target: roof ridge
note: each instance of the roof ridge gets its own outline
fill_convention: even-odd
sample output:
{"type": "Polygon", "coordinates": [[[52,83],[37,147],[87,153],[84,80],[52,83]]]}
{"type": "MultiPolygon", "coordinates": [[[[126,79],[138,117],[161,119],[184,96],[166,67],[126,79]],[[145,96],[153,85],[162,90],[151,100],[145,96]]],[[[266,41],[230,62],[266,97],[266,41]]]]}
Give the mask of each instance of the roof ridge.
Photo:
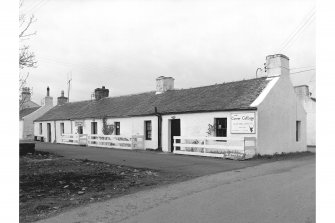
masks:
{"type": "Polygon", "coordinates": [[[226,84],[228,84],[240,82],[253,80],[260,79],[265,79],[268,77],[257,77],[259,78],[254,78],[239,80],[231,81],[229,82],[217,83],[209,85],[194,87],[189,88],[177,89],[170,90],[170,91],[177,90],[181,90],[196,89],[201,88],[210,87],[226,84]]]}
{"type": "MultiPolygon", "coordinates": [[[[260,77],[256,78],[252,78],[248,79],[238,80],[227,82],[225,82],[217,84],[218,83],[214,84],[208,85],[196,87],[186,88],[179,89],[167,90],[170,91],[177,91],[184,90],[195,89],[209,87],[220,85],[234,83],[240,82],[253,80],[260,79],[265,79],[268,77],[260,77]]],[[[116,98],[127,97],[137,95],[152,93],[154,93],[157,91],[145,91],[147,92],[142,92],[129,94],[116,96],[110,97],[106,97],[101,99],[101,100],[106,99],[112,99],[116,98]]]]}

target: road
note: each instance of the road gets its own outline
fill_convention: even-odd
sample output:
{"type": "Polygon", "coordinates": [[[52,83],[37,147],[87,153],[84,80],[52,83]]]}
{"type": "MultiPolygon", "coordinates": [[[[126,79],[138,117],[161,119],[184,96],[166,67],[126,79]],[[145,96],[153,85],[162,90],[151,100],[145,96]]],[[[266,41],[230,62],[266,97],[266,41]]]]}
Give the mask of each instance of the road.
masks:
{"type": "Polygon", "coordinates": [[[96,161],[107,162],[112,164],[129,166],[137,168],[149,168],[157,170],[179,173],[193,177],[205,176],[205,175],[243,168],[258,165],[267,162],[266,160],[249,160],[240,162],[232,160],[227,160],[219,158],[199,157],[195,156],[177,155],[169,153],[144,151],[140,150],[126,150],[102,148],[90,147],[84,147],[72,145],[44,143],[36,143],[36,149],[38,150],[56,153],[67,158],[85,159],[96,161]]]}
{"type": "Polygon", "coordinates": [[[200,223],[206,222],[217,223],[231,222],[236,223],[291,223],[300,222],[304,223],[315,222],[315,156],[307,156],[297,159],[267,163],[243,169],[214,174],[197,178],[192,180],[136,193],[75,209],[57,216],[41,221],[46,223],[67,222],[95,223],[100,222],[147,223],[175,223],[179,222],[200,223]]]}

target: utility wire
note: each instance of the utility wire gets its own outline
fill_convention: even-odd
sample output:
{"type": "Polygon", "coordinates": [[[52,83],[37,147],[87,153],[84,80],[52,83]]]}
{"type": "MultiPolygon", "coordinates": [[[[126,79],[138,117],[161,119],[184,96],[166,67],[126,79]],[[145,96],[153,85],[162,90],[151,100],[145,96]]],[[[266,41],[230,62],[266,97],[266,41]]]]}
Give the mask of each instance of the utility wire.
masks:
{"type": "Polygon", "coordinates": [[[308,26],[312,24],[312,23],[315,19],[315,17],[313,17],[303,28],[300,33],[299,32],[296,36],[297,38],[291,39],[293,40],[289,43],[287,45],[285,50],[288,50],[292,45],[294,43],[303,32],[304,31],[305,31],[308,26]]]}
{"type": "Polygon", "coordinates": [[[43,1],[45,0],[39,0],[41,1],[37,1],[32,3],[24,9],[22,9],[23,13],[27,13],[29,11],[34,8],[43,1]]]}
{"type": "Polygon", "coordinates": [[[306,68],[315,68],[315,66],[306,66],[304,67],[290,68],[290,70],[296,70],[306,68]]]}
{"type": "Polygon", "coordinates": [[[294,30],[282,44],[281,47],[280,51],[282,51],[294,38],[310,21],[313,17],[315,13],[315,7],[313,7],[307,14],[299,25],[294,30]]]}
{"type": "Polygon", "coordinates": [[[46,0],[36,8],[34,8],[36,9],[31,12],[36,12],[44,6],[48,1],[49,0],[46,0]]]}
{"type": "Polygon", "coordinates": [[[46,0],[42,0],[40,1],[32,7],[25,11],[26,15],[28,13],[31,13],[35,11],[39,8],[48,1],[46,0]]]}
{"type": "Polygon", "coordinates": [[[311,71],[316,69],[314,68],[315,69],[304,70],[296,72],[293,72],[289,74],[294,74],[306,72],[311,71]]]}

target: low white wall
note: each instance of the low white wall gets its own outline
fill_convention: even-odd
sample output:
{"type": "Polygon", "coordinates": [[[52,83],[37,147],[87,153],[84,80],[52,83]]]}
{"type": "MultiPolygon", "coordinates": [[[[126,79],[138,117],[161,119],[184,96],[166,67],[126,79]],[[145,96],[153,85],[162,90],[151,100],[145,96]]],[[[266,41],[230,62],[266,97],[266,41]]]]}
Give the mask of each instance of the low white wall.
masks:
{"type": "Polygon", "coordinates": [[[227,118],[227,137],[232,138],[253,137],[257,137],[258,128],[257,125],[257,119],[256,117],[255,128],[256,132],[252,134],[241,134],[231,133],[231,113],[247,113],[254,112],[257,118],[257,111],[253,110],[249,111],[243,111],[221,112],[217,112],[195,113],[179,114],[173,115],[164,115],[162,118],[162,150],[166,152],[171,152],[170,137],[170,127],[169,121],[173,119],[180,119],[180,125],[181,133],[180,131],[181,136],[188,137],[186,136],[204,137],[208,136],[207,132],[208,132],[208,124],[214,125],[215,118],[227,118]]]}

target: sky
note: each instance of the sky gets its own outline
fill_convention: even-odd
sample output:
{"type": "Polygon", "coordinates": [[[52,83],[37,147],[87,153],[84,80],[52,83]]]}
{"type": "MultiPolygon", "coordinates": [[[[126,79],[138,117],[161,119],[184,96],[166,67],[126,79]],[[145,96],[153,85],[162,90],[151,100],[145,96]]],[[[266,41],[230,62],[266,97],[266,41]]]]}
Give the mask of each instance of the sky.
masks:
{"type": "Polygon", "coordinates": [[[95,88],[104,86],[110,90],[109,97],[155,90],[155,79],[159,76],[171,76],[175,78],[175,89],[203,86],[255,77],[257,68],[262,68],[267,55],[281,53],[290,58],[291,76],[294,85],[308,84],[315,97],[315,17],[311,16],[316,2],[309,0],[236,0],[232,1],[196,0],[73,0],[25,0],[20,12],[27,15],[34,14],[37,20],[30,28],[38,33],[23,43],[29,44],[38,61],[37,68],[20,70],[30,74],[27,85],[33,88],[32,100],[40,104],[48,85],[55,104],[63,89],[67,95],[67,77],[72,76],[70,101],[89,100],[95,88]]]}

